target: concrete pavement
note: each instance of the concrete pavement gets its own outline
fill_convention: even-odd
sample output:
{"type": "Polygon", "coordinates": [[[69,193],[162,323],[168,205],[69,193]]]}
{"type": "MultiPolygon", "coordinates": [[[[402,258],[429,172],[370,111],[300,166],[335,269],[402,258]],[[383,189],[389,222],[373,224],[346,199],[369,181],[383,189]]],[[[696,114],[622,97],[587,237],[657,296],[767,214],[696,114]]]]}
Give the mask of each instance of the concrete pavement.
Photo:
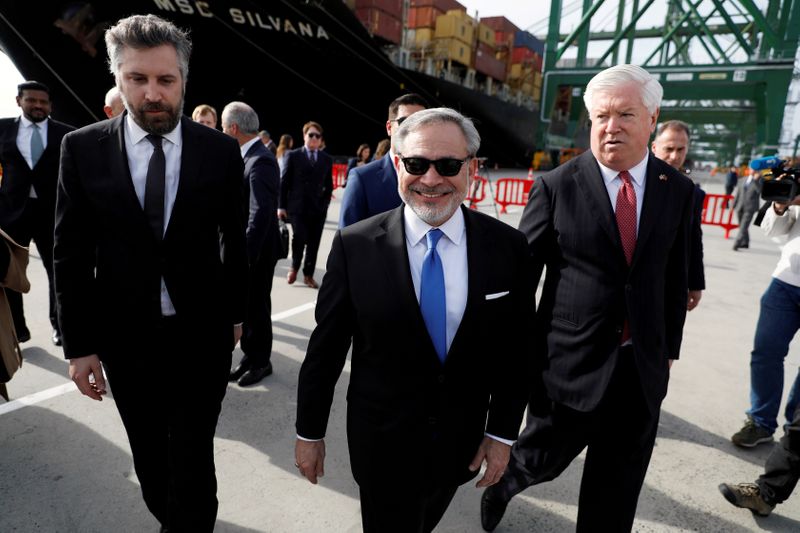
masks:
{"type": "MultiPolygon", "coordinates": [[[[779,255],[778,246],[752,227],[750,249],[734,253],[720,228],[704,227],[707,288],[699,307],[688,315],[681,359],[673,368],[669,395],[664,403],[657,444],[641,496],[635,530],[647,532],[697,531],[701,532],[800,531],[800,494],[795,494],[768,518],[756,518],[748,511],[731,507],[716,490],[720,482],[752,481],[759,475],[772,444],[747,451],[735,448],[728,439],[741,426],[748,403],[750,350],[761,296],[779,255]]],[[[80,395],[66,377],[67,365],[60,350],[50,343],[45,274],[38,257],[32,257],[29,273],[33,289],[24,302],[33,339],[24,345],[25,364],[8,386],[13,402],[0,405],[0,531],[117,532],[158,531],[158,526],[141,499],[125,434],[111,397],[96,403],[80,395]]],[[[300,478],[293,465],[294,424],[297,375],[314,322],[312,305],[318,293],[299,284],[286,285],[287,260],[282,260],[276,270],[273,292],[274,332],[273,375],[252,388],[229,386],[218,428],[216,446],[220,506],[217,532],[360,532],[359,493],[350,473],[345,434],[345,394],[349,365],[339,382],[328,433],[326,475],[317,487],[300,478]]],[[[558,480],[528,489],[512,502],[498,532],[574,531],[582,462],[580,456],[558,480]]],[[[472,483],[461,487],[437,532],[479,532],[479,494],[472,483]]],[[[336,191],[323,237],[317,275],[320,282],[336,224],[342,191],[336,191]]],[[[174,377],[161,375],[158,362],[153,360],[152,374],[143,377],[142,394],[155,394],[174,377]]],[[[785,395],[800,363],[800,348],[793,346],[786,361],[785,395]]],[[[522,208],[518,208],[501,218],[516,227],[522,208]]],[[[386,476],[392,476],[392,457],[386,457],[386,476]]],[[[722,192],[715,183],[705,186],[711,192],[722,192]]],[[[495,212],[488,204],[481,211],[495,212]]]]}

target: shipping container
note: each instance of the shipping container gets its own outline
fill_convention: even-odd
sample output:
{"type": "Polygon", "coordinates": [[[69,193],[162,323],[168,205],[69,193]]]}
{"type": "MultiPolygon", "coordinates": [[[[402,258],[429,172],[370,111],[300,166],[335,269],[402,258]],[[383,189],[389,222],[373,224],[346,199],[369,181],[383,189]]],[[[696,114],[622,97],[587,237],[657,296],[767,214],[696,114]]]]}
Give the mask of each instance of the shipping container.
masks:
{"type": "Polygon", "coordinates": [[[445,12],[451,10],[455,10],[466,11],[466,8],[456,0],[411,0],[409,5],[413,8],[420,7],[433,7],[442,12],[445,12]]]}
{"type": "Polygon", "coordinates": [[[514,33],[511,32],[495,31],[495,44],[498,48],[501,47],[505,47],[509,49],[513,48],[514,33]]]}
{"type": "Polygon", "coordinates": [[[408,9],[407,25],[409,29],[424,28],[435,28],[436,24],[436,19],[440,16],[444,14],[444,11],[430,6],[425,6],[423,7],[416,7],[408,9]]]}
{"type": "Polygon", "coordinates": [[[395,44],[400,44],[402,39],[402,21],[380,10],[372,8],[360,8],[355,11],[356,15],[362,23],[373,36],[377,36],[395,44]]]}
{"type": "Polygon", "coordinates": [[[480,19],[481,23],[485,24],[496,31],[501,31],[501,32],[514,34],[521,30],[504,16],[497,16],[495,17],[484,17],[480,19]]]}
{"type": "Polygon", "coordinates": [[[496,59],[492,53],[487,53],[479,48],[475,56],[475,70],[492,78],[504,82],[506,79],[506,62],[496,59]]]}
{"type": "Polygon", "coordinates": [[[536,53],[532,50],[526,47],[515,47],[512,52],[512,63],[533,64],[533,60],[536,53]]]}
{"type": "Polygon", "coordinates": [[[524,47],[542,56],[544,55],[544,43],[527,31],[519,31],[515,33],[514,42],[514,47],[524,47]]]}
{"type": "Polygon", "coordinates": [[[471,47],[473,42],[474,34],[474,28],[468,21],[453,15],[448,14],[437,17],[436,22],[435,38],[455,38],[465,43],[471,47]]]}
{"type": "Polygon", "coordinates": [[[477,38],[479,43],[483,43],[488,45],[494,48],[496,45],[495,37],[495,33],[493,29],[486,25],[480,22],[477,27],[477,38]]]}
{"type": "Polygon", "coordinates": [[[542,72],[543,68],[543,59],[540,55],[536,54],[535,53],[533,60],[533,65],[534,71],[538,72],[542,72]]]}
{"type": "Polygon", "coordinates": [[[539,102],[541,99],[541,91],[542,91],[541,87],[534,87],[532,96],[534,100],[534,101],[539,102]]]}
{"type": "Polygon", "coordinates": [[[453,38],[438,38],[434,40],[435,52],[437,59],[450,60],[456,61],[466,66],[471,66],[472,60],[472,50],[467,44],[460,40],[453,38]]]}
{"type": "Polygon", "coordinates": [[[373,8],[378,9],[398,19],[402,20],[402,14],[403,0],[355,0],[354,5],[356,9],[361,8],[373,8]]]}
{"type": "Polygon", "coordinates": [[[534,70],[533,75],[533,83],[534,87],[536,87],[541,88],[543,79],[542,73],[534,70]]]}
{"type": "Polygon", "coordinates": [[[434,30],[430,28],[420,28],[415,30],[414,41],[418,47],[422,47],[430,44],[433,40],[433,36],[434,30]]]}

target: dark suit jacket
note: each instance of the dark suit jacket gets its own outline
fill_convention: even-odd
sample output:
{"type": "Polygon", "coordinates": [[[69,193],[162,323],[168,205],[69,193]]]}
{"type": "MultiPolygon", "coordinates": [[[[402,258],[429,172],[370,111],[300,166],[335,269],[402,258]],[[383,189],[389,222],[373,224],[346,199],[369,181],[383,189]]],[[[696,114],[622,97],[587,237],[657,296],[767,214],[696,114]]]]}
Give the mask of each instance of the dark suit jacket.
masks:
{"type": "Polygon", "coordinates": [[[280,254],[280,238],[278,226],[277,209],[280,184],[280,173],[276,158],[262,142],[256,142],[249,148],[244,157],[244,185],[247,201],[245,210],[249,213],[246,234],[248,257],[251,264],[255,264],[264,253],[276,259],[280,254]]]}
{"type": "Polygon", "coordinates": [[[688,286],[689,290],[705,290],[705,283],[703,257],[702,228],[702,214],[704,201],[706,194],[699,186],[695,186],[693,197],[694,204],[693,208],[691,236],[688,277],[688,286]]]}
{"type": "Polygon", "coordinates": [[[0,161],[3,176],[0,182],[0,227],[15,236],[20,233],[16,225],[22,214],[30,194],[30,186],[33,186],[44,213],[50,214],[51,226],[54,215],[59,164],[59,152],[63,136],[74,128],[66,124],[49,119],[47,139],[47,146],[35,167],[31,169],[17,148],[16,140],[21,118],[12,118],[0,119],[0,161]]]}
{"type": "Polygon", "coordinates": [[[138,357],[147,356],[147,344],[160,316],[160,282],[162,275],[178,316],[194,326],[209,350],[232,350],[232,325],[244,321],[247,271],[242,203],[243,162],[238,144],[228,136],[183,117],[181,121],[183,138],[179,187],[162,244],[158,245],[133,188],[124,142],[124,115],[88,126],[67,135],[63,140],[57,204],[54,257],[57,299],[66,358],[98,354],[102,359],[123,355],[138,357]]]}
{"type": "Polygon", "coordinates": [[[761,184],[761,179],[753,180],[749,186],[745,188],[747,178],[742,178],[739,182],[736,188],[733,207],[740,219],[744,217],[745,213],[754,213],[758,211],[760,202],[761,184]]]}
{"type": "Polygon", "coordinates": [[[440,363],[426,329],[414,291],[405,239],[403,206],[338,231],[334,239],[316,309],[317,326],[311,336],[299,378],[297,433],[306,438],[324,438],[335,385],[343,367],[351,341],[353,345],[348,398],[348,438],[353,475],[362,488],[382,477],[401,483],[434,477],[457,485],[476,475],[467,469],[485,432],[516,440],[530,380],[524,368],[532,353],[521,332],[532,318],[534,300],[526,265],[526,250],[523,236],[513,228],[474,211],[463,209],[466,225],[468,266],[468,300],[462,321],[444,364],[440,363]],[[506,291],[508,295],[487,300],[485,296],[506,291]]]}
{"type": "Polygon", "coordinates": [[[361,167],[354,168],[349,174],[341,205],[339,227],[342,228],[375,215],[398,207],[402,202],[398,193],[398,182],[395,169],[388,152],[384,157],[361,167]]]}
{"type": "Polygon", "coordinates": [[[281,176],[279,207],[287,210],[290,217],[299,214],[325,215],[333,192],[332,169],[333,160],[330,155],[318,149],[316,163],[312,166],[303,147],[290,151],[281,176]]]}
{"type": "Polygon", "coordinates": [[[551,399],[580,411],[589,411],[598,406],[614,370],[625,319],[629,320],[638,373],[650,407],[657,407],[667,391],[668,359],[679,358],[687,297],[687,264],[694,186],[690,180],[662,161],[650,155],[636,246],[631,267],[626,263],[612,206],[598,165],[592,153],[588,151],[536,180],[519,226],[527,237],[534,266],[534,278],[537,283],[544,265],[547,270],[537,316],[536,346],[547,354],[548,364],[542,376],[551,399]]]}

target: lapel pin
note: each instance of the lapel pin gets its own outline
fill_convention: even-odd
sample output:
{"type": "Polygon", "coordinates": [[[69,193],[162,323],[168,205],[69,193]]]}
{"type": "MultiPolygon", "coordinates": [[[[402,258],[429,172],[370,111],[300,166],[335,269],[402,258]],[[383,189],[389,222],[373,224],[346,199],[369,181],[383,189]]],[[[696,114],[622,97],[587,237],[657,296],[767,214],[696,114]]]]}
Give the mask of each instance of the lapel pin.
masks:
{"type": "Polygon", "coordinates": [[[659,179],[663,181],[667,181],[668,178],[667,177],[665,174],[660,174],[659,177],[659,179]]]}

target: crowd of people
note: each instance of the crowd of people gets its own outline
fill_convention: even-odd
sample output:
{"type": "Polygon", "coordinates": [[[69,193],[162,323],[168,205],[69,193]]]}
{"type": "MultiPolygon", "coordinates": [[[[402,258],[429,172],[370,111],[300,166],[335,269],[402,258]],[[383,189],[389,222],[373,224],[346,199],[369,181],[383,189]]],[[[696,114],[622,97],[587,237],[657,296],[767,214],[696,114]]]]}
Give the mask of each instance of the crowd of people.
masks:
{"type": "MultiPolygon", "coordinates": [[[[461,484],[479,476],[481,525],[486,532],[496,529],[513,498],[528,487],[555,479],[585,450],[576,530],[630,532],[652,453],[672,365],[680,356],[685,314],[699,306],[705,286],[701,224],[704,192],[681,172],[689,148],[691,127],[681,121],[658,122],[663,89],[657,79],[638,66],[618,65],[599,72],[588,84],[583,98],[591,120],[590,150],[536,180],[518,229],[463,206],[482,140],[472,120],[451,109],[431,106],[417,94],[403,94],[388,105],[384,149],[360,145],[351,164],[323,283],[313,277],[333,189],[331,156],[323,150],[323,126],[312,120],[302,126],[302,147],[287,133],[275,143],[247,102],[229,102],[220,114],[208,104],[195,107],[190,119],[182,115],[191,46],[187,33],[155,15],[134,15],[108,28],[104,37],[115,84],[105,97],[106,120],[76,130],[50,118],[50,89],[34,80],[19,85],[20,117],[0,120],[0,283],[0,343],[5,383],[20,364],[20,344],[31,339],[24,315],[26,247],[34,241],[48,275],[53,343],[63,347],[71,378],[83,395],[101,402],[110,386],[126,431],[145,504],[166,532],[213,531],[218,509],[213,440],[228,381],[250,387],[272,374],[271,291],[276,263],[282,255],[279,219],[292,224],[291,262],[286,281],[317,289],[316,322],[298,378],[295,467],[312,484],[324,475],[327,425],[336,385],[352,345],[347,431],[351,470],[358,487],[365,532],[429,532],[435,529],[461,484]],[[183,376],[157,395],[141,394],[142,380],[156,365],[163,374],[183,376]],[[482,333],[490,325],[532,334],[490,338],[482,333]],[[239,342],[244,358],[232,369],[232,352],[239,342]],[[534,292],[542,279],[543,289],[537,306],[534,292]]],[[[761,225],[766,234],[790,237],[764,296],[752,354],[751,407],[745,427],[731,439],[746,448],[770,441],[778,426],[785,355],[800,324],[799,199],[765,205],[761,225]]],[[[719,491],[733,504],[765,516],[790,495],[800,475],[800,377],[785,408],[786,432],[756,483],[723,483],[719,491]]],[[[758,177],[739,181],[734,203],[744,224],[734,249],[748,248],[747,227],[759,206],[758,177]]]]}

